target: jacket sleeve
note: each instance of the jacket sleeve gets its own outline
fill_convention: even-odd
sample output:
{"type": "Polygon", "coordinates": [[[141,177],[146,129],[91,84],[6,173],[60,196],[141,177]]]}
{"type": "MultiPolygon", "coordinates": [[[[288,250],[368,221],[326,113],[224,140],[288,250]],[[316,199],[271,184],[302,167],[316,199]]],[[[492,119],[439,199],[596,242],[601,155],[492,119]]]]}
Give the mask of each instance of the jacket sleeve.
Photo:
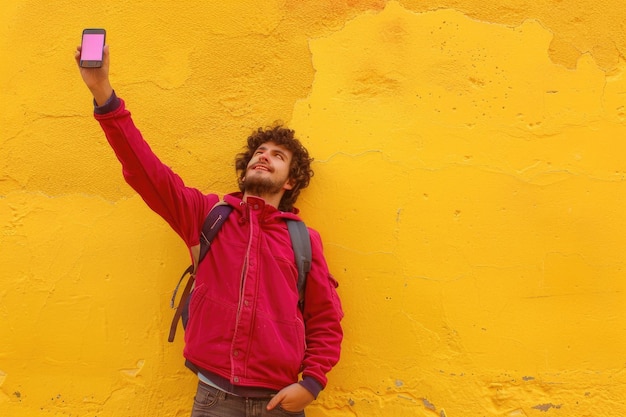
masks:
{"type": "Polygon", "coordinates": [[[340,300],[336,290],[338,284],[330,273],[324,257],[321,239],[318,233],[314,229],[309,229],[311,238],[312,250],[312,265],[306,283],[303,315],[304,319],[307,346],[303,363],[303,380],[301,384],[316,396],[327,384],[327,374],[339,360],[343,333],[340,321],[343,317],[343,313],[340,300]],[[316,392],[310,378],[312,378],[319,384],[319,388],[316,392]]]}
{"type": "Polygon", "coordinates": [[[181,237],[189,247],[199,244],[199,235],[203,218],[208,212],[213,204],[220,199],[215,195],[205,196],[197,189],[185,186],[180,177],[158,159],[144,139],[132,120],[130,112],[126,109],[124,101],[116,98],[111,110],[102,114],[102,109],[97,109],[94,116],[99,122],[109,142],[122,166],[123,175],[127,183],[140,195],[150,208],[162,217],[181,237]]]}

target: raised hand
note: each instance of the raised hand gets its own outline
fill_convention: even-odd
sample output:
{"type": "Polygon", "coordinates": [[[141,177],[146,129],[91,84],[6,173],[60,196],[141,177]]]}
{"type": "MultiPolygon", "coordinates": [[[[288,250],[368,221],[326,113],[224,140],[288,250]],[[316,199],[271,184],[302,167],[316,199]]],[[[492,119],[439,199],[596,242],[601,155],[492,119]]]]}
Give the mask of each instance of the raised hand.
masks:
{"type": "Polygon", "coordinates": [[[98,105],[102,105],[111,97],[113,90],[109,80],[109,65],[110,61],[109,50],[109,46],[105,44],[103,54],[103,62],[101,67],[97,68],[86,68],[80,67],[80,60],[81,46],[77,47],[75,54],[75,60],[79,68],[82,79],[91,92],[97,104],[98,105]]]}

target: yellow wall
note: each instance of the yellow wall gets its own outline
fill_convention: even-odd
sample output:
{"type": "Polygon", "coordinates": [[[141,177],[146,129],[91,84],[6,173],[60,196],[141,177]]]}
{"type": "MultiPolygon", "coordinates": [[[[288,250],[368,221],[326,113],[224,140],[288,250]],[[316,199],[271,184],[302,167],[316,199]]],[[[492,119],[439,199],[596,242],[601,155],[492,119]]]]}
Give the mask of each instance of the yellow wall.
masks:
{"type": "Polygon", "coordinates": [[[0,3],[0,417],[66,416],[135,417],[189,415],[195,379],[181,364],[182,340],[167,344],[170,290],[189,260],[183,244],[122,180],[119,166],[91,114],[91,101],[72,60],[83,27],[107,27],[112,57],[112,81],[155,151],[189,183],[211,193],[234,190],[233,158],[251,129],[281,119],[295,128],[316,159],[314,182],[298,202],[308,223],[323,234],[329,264],[338,279],[346,315],[343,357],[308,416],[507,416],[626,416],[626,113],[626,12],[621,1],[510,0],[493,5],[482,0],[400,1],[362,0],[174,2],[166,1],[21,1],[0,3]]]}

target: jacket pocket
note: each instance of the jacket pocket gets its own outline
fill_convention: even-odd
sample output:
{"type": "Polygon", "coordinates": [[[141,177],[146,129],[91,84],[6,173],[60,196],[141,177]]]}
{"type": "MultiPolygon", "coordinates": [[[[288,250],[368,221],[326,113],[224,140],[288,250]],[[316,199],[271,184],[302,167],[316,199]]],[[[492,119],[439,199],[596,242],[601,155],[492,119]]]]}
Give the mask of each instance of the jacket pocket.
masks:
{"type": "Polygon", "coordinates": [[[231,343],[234,330],[233,323],[235,322],[236,306],[227,305],[211,298],[207,286],[202,284],[195,288],[190,304],[189,311],[189,319],[185,335],[187,347],[193,351],[193,355],[205,357],[209,351],[217,355],[228,355],[228,350],[231,343]]]}
{"type": "Polygon", "coordinates": [[[278,380],[285,384],[297,381],[305,353],[305,335],[303,322],[296,318],[290,321],[273,319],[259,312],[256,318],[253,337],[254,343],[250,350],[252,357],[260,360],[251,360],[248,365],[252,371],[256,366],[260,366],[255,371],[265,374],[274,374],[278,380]]]}

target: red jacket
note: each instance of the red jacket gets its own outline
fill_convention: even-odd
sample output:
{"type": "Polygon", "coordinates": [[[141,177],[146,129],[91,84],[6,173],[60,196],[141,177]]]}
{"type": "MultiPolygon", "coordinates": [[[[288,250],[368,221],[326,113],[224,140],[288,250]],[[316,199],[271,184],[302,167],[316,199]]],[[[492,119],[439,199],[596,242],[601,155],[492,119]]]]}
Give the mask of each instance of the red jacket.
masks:
{"type": "MultiPolygon", "coordinates": [[[[195,288],[190,307],[190,319],[186,329],[184,356],[195,365],[229,380],[232,385],[269,388],[279,390],[298,380],[298,374],[315,379],[323,387],[327,384],[326,374],[339,360],[342,337],[341,319],[343,315],[336,289],[337,283],[330,274],[323,254],[322,243],[318,233],[310,228],[312,248],[312,267],[307,279],[303,313],[298,307],[297,271],[285,219],[298,219],[296,209],[291,213],[279,211],[259,198],[250,198],[244,202],[239,192],[223,197],[234,209],[214,240],[210,250],[198,269],[195,288]]],[[[125,179],[141,196],[151,209],[164,218],[190,249],[199,244],[199,236],[204,219],[219,197],[214,194],[205,195],[197,189],[185,186],[181,178],[155,156],[134,124],[122,100],[117,98],[111,111],[95,115],[122,166],[125,179]]]]}

